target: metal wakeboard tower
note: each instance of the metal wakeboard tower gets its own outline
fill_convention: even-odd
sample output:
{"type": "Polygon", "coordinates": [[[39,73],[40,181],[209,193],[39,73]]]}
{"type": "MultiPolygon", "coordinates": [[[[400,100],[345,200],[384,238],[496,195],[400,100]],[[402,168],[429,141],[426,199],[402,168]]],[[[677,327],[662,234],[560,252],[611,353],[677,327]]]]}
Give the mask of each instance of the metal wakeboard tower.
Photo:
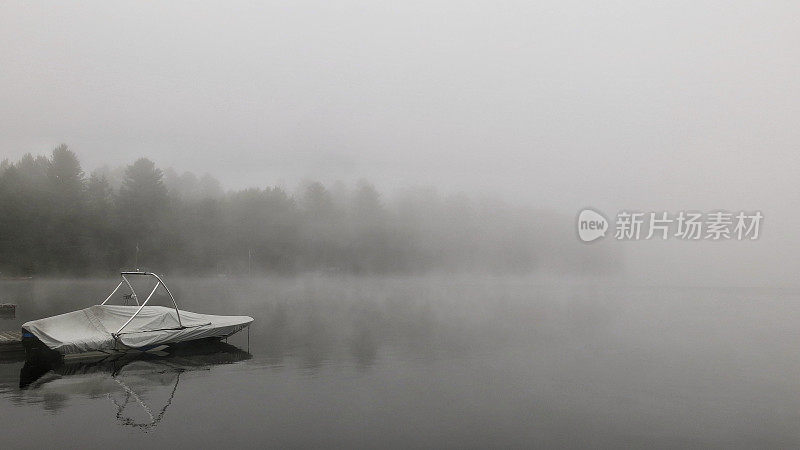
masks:
{"type": "Polygon", "coordinates": [[[135,271],[124,271],[119,273],[122,279],[118,285],[100,305],[104,305],[110,300],[123,284],[127,285],[131,292],[130,297],[124,298],[132,298],[139,307],[133,315],[112,335],[115,339],[120,335],[122,331],[142,310],[155,293],[159,286],[163,286],[172,301],[177,317],[179,328],[184,328],[181,321],[180,312],[175,298],[170,290],[163,281],[157,274],[151,272],[135,271]],[[126,276],[152,276],[157,282],[145,300],[140,305],[138,297],[132,285],[126,276]]]}

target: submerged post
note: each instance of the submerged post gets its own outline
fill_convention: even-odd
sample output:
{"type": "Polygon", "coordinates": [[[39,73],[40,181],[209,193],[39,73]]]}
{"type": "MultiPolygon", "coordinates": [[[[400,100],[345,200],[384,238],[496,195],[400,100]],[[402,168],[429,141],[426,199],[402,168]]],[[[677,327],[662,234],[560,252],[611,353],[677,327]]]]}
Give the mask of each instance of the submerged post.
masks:
{"type": "Polygon", "coordinates": [[[0,304],[0,317],[5,318],[14,318],[15,316],[16,304],[5,303],[4,304],[0,304]]]}

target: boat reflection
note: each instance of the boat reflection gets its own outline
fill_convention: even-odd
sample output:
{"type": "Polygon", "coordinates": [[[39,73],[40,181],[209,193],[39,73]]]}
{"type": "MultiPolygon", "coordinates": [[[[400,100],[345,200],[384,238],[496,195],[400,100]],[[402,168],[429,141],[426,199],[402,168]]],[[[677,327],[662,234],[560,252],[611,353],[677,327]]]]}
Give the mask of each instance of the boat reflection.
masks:
{"type": "Polygon", "coordinates": [[[26,361],[20,372],[19,393],[27,402],[41,402],[46,410],[59,410],[71,396],[82,396],[92,398],[106,397],[110,402],[116,418],[121,425],[147,430],[156,427],[163,418],[178,389],[181,377],[186,372],[209,369],[214,366],[234,363],[250,359],[252,355],[246,351],[221,341],[187,343],[171,347],[168,352],[129,354],[99,360],[50,364],[32,361],[26,361]]]}

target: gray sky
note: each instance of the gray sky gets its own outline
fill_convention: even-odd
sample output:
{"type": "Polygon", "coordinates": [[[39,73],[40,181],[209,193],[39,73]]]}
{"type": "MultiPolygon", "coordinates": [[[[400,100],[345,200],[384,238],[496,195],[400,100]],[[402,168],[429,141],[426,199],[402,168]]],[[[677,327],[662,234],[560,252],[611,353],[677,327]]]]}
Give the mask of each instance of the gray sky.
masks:
{"type": "Polygon", "coordinates": [[[89,170],[104,163],[120,166],[144,154],[162,166],[215,174],[228,189],[280,183],[291,186],[304,179],[353,181],[364,176],[385,190],[412,185],[434,185],[445,191],[485,192],[570,212],[587,205],[614,212],[620,209],[761,209],[777,229],[793,230],[800,198],[797,179],[800,105],[800,2],[757,2],[567,2],[560,0],[533,2],[375,2],[86,2],[76,3],[0,2],[0,152],[6,157],[45,152],[62,141],[71,145],[89,170]]]}

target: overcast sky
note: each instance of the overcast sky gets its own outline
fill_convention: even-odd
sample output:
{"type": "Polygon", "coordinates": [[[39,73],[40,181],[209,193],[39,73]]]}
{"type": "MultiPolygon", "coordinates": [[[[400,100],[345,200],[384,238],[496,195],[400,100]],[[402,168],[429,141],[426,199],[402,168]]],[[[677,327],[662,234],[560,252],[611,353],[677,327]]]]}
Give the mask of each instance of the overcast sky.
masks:
{"type": "Polygon", "coordinates": [[[761,209],[773,223],[791,229],[800,203],[798,172],[800,160],[800,3],[791,1],[753,2],[575,2],[557,1],[250,2],[0,2],[0,153],[14,159],[27,152],[43,153],[63,141],[76,151],[88,171],[102,164],[121,165],[145,155],[165,167],[215,174],[227,188],[281,184],[291,186],[306,179],[354,181],[366,177],[385,190],[428,184],[446,192],[491,192],[508,198],[571,212],[588,205],[603,209],[761,209]]]}

